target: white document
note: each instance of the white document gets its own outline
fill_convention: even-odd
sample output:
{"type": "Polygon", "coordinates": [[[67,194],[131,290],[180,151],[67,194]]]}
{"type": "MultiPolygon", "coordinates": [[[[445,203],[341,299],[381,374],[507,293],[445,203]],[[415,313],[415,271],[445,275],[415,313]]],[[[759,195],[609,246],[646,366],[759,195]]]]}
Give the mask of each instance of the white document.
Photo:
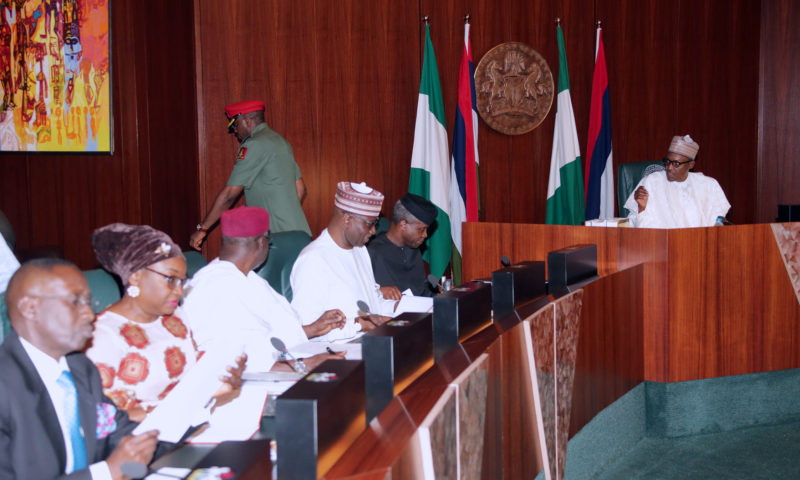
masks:
{"type": "Polygon", "coordinates": [[[145,480],[173,480],[176,478],[184,478],[191,473],[192,469],[188,468],[170,467],[162,467],[156,472],[152,473],[145,477],[145,480]]]}
{"type": "Polygon", "coordinates": [[[211,399],[221,385],[219,377],[228,374],[227,367],[235,365],[235,359],[243,353],[242,345],[220,344],[214,349],[206,352],[198,362],[166,397],[145,419],[134,431],[134,435],[155,429],[159,430],[159,440],[173,443],[177,443],[190,427],[201,424],[209,419],[211,399]]]}
{"type": "Polygon", "coordinates": [[[336,352],[346,351],[345,358],[349,360],[362,360],[361,343],[356,343],[352,344],[348,343],[344,344],[342,343],[320,342],[310,341],[295,346],[289,349],[290,353],[297,358],[306,358],[323,353],[327,353],[327,347],[336,352]]]}
{"type": "Polygon", "coordinates": [[[409,312],[418,313],[418,312],[425,313],[429,313],[433,311],[433,298],[431,297],[414,296],[409,294],[408,295],[404,292],[394,312],[394,317],[396,317],[403,313],[409,312]]]}
{"type": "Polygon", "coordinates": [[[250,383],[256,383],[263,386],[266,390],[268,394],[278,396],[282,394],[297,383],[305,375],[293,372],[270,372],[245,372],[242,376],[243,381],[250,383]]]}
{"type": "Polygon", "coordinates": [[[259,431],[262,415],[268,392],[268,385],[258,382],[244,382],[239,397],[232,401],[215,409],[209,420],[210,426],[200,434],[190,439],[190,443],[219,443],[223,441],[234,441],[247,440],[259,431]]]}

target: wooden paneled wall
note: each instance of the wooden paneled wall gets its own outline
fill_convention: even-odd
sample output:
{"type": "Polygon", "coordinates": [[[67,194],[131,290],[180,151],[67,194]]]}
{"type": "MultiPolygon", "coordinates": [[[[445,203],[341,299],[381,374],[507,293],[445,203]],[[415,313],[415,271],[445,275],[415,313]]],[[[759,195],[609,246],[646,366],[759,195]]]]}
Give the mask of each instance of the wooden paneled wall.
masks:
{"type": "Polygon", "coordinates": [[[82,268],[91,268],[97,263],[90,244],[90,234],[95,228],[112,222],[143,223],[164,230],[185,246],[193,225],[198,195],[192,1],[142,2],[124,0],[111,2],[111,27],[112,85],[114,128],[114,153],[110,155],[42,154],[4,153],[0,155],[0,209],[5,212],[14,228],[19,248],[50,245],[60,246],[66,258],[75,262],[82,268]]]}
{"type": "Polygon", "coordinates": [[[778,204],[800,205],[800,31],[797,27],[800,23],[800,4],[792,0],[763,0],[761,16],[759,93],[759,123],[758,180],[756,201],[758,221],[775,221],[778,204]]]}
{"type": "MultiPolygon", "coordinates": [[[[301,2],[234,0],[223,9],[209,0],[198,0],[198,43],[201,139],[208,152],[200,157],[203,182],[202,208],[206,209],[228,176],[237,145],[225,132],[223,105],[246,98],[262,98],[268,103],[267,121],[291,142],[310,190],[305,210],[315,234],[327,225],[335,182],[344,179],[366,180],[386,194],[385,215],[407,186],[424,32],[418,19],[429,14],[445,103],[446,121],[452,131],[465,12],[472,16],[472,45],[476,64],[491,47],[506,41],[524,41],[541,52],[554,70],[558,69],[554,19],[560,16],[566,37],[573,104],[582,152],[586,149],[596,18],[603,21],[609,74],[615,163],[662,158],[673,134],[690,133],[702,144],[697,169],[718,179],[733,203],[730,218],[739,224],[769,219],[756,214],[758,134],[758,98],[761,3],[757,0],[712,0],[698,4],[685,0],[666,2],[631,0],[548,0],[539,2],[472,0],[422,0],[414,3],[310,0],[301,2]]],[[[555,109],[532,133],[513,137],[500,134],[479,123],[479,151],[481,162],[482,221],[543,223],[555,109]]],[[[210,253],[215,253],[219,233],[212,235],[210,253]]],[[[769,21],[784,21],[776,14],[769,21]]]]}
{"type": "MultiPolygon", "coordinates": [[[[452,131],[465,12],[472,16],[472,44],[475,63],[493,46],[511,40],[533,45],[557,70],[554,18],[561,17],[566,39],[573,103],[581,149],[585,154],[594,48],[594,21],[602,20],[609,76],[615,163],[661,158],[672,134],[691,133],[701,145],[697,169],[718,179],[733,205],[730,217],[736,223],[772,221],[777,203],[800,203],[798,95],[800,84],[796,60],[800,36],[795,32],[800,10],[789,0],[722,0],[661,2],[656,0],[511,0],[325,1],[258,0],[143,2],[116,0],[112,7],[112,53],[116,149],[113,156],[0,154],[0,207],[16,226],[19,246],[55,244],[84,268],[95,262],[87,239],[94,227],[113,221],[150,223],[168,232],[182,245],[227,178],[238,145],[225,131],[224,104],[249,98],[262,98],[268,103],[267,122],[291,142],[310,191],[304,207],[315,234],[326,225],[337,180],[365,180],[387,194],[384,214],[407,187],[422,54],[422,15],[429,15],[444,96],[446,120],[452,131]]],[[[482,221],[543,223],[555,109],[529,134],[511,137],[496,133],[479,120],[479,151],[481,163],[482,221]]],[[[210,257],[218,253],[219,233],[214,231],[205,254],[210,257]]]]}

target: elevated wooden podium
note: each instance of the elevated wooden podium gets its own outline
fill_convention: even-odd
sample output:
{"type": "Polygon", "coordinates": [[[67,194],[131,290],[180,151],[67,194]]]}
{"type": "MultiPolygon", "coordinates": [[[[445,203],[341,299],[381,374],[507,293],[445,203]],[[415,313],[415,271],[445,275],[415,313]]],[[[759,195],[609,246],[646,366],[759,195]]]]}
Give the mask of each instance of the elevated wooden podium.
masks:
{"type": "Polygon", "coordinates": [[[573,436],[600,411],[644,380],[670,382],[800,367],[800,224],[749,225],[679,230],[664,230],[474,223],[463,225],[464,280],[489,278],[504,254],[513,262],[546,260],[548,252],[579,244],[597,244],[599,275],[571,289],[574,293],[518,306],[514,314],[487,320],[484,328],[458,345],[399,391],[387,406],[354,441],[342,441],[339,460],[321,476],[326,479],[447,478],[532,478],[543,469],[549,479],[563,478],[567,438],[573,436]]]}
{"type": "MultiPolygon", "coordinates": [[[[463,227],[463,279],[484,278],[500,267],[500,257],[505,254],[514,262],[526,260],[546,260],[547,252],[576,244],[594,243],[598,248],[598,265],[601,275],[642,264],[642,311],[644,380],[672,382],[800,367],[800,305],[771,224],[763,224],[671,230],[559,226],[527,224],[465,223],[463,227]]],[[[613,291],[614,298],[637,297],[631,292],[613,291]]],[[[775,224],[782,228],[797,230],[797,224],[775,224]]]]}

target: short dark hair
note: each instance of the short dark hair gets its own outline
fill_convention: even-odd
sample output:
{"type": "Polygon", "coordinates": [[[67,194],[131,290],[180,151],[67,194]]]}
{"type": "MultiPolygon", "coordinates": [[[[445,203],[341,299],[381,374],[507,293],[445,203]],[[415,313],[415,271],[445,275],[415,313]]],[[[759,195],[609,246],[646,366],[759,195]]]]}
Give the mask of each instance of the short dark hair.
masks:
{"type": "Polygon", "coordinates": [[[258,110],[256,111],[251,112],[241,115],[246,117],[257,122],[264,122],[265,120],[264,111],[262,110],[258,110]]]}
{"type": "Polygon", "coordinates": [[[14,295],[18,294],[17,289],[17,284],[23,278],[29,275],[32,270],[43,270],[51,273],[56,266],[67,266],[77,268],[75,264],[67,260],[60,258],[49,258],[37,258],[26,261],[20,267],[11,277],[7,285],[6,294],[7,298],[14,295]]]}
{"type": "Polygon", "coordinates": [[[45,270],[51,271],[56,266],[71,266],[77,268],[77,266],[72,262],[68,260],[61,258],[49,257],[44,258],[35,258],[27,261],[22,264],[23,267],[28,266],[45,270]]]}

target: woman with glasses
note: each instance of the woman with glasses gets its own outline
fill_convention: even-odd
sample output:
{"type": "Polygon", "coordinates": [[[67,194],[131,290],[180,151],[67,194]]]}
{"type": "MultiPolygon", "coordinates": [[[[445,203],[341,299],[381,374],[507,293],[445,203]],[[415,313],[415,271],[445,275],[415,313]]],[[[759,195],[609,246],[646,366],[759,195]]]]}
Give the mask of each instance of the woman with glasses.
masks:
{"type": "MultiPolygon", "coordinates": [[[[116,223],[97,229],[92,236],[92,243],[99,263],[106,269],[119,276],[125,288],[123,297],[98,315],[91,345],[86,353],[99,369],[105,394],[112,399],[118,408],[126,410],[133,420],[140,421],[170,392],[198,360],[201,354],[198,350],[179,304],[186,280],[186,262],[179,246],[166,234],[147,226],[116,223]]],[[[217,395],[218,405],[233,398],[238,394],[245,357],[240,357],[236,368],[228,367],[230,375],[221,379],[224,383],[217,395]]]]}

